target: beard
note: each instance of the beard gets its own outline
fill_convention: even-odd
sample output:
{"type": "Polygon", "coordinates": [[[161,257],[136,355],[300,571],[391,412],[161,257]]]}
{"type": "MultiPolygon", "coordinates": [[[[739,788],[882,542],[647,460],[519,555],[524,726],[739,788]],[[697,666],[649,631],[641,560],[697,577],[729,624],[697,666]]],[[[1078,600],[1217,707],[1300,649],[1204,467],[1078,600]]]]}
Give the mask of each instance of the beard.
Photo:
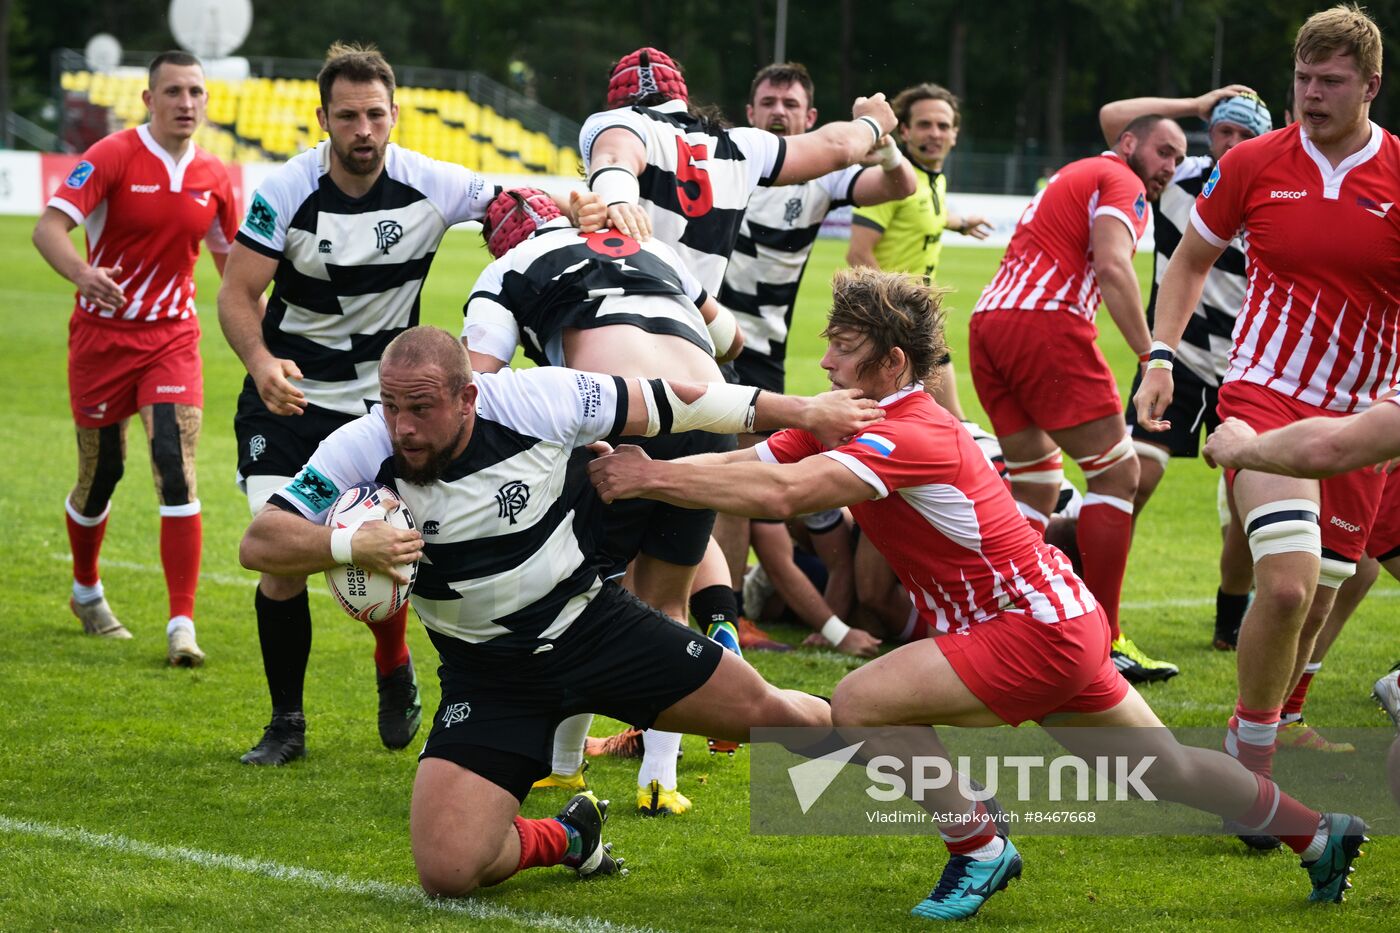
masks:
{"type": "Polygon", "coordinates": [[[1154,193],[1152,189],[1158,185],[1158,181],[1150,174],[1143,158],[1136,152],[1127,157],[1126,163],[1143,182],[1149,200],[1155,202],[1161,196],[1161,189],[1154,193]]]}
{"type": "Polygon", "coordinates": [[[366,162],[355,157],[353,150],[354,146],[343,147],[338,141],[332,138],[332,146],[335,156],[345,169],[352,174],[359,175],[370,175],[378,171],[382,164],[387,147],[387,143],[376,147],[372,158],[366,162]]]}
{"type": "Polygon", "coordinates": [[[459,445],[466,430],[464,423],[451,441],[440,449],[432,450],[426,462],[416,467],[410,464],[404,456],[397,442],[393,442],[393,454],[394,476],[416,486],[429,486],[441,479],[447,468],[455,458],[453,453],[459,445]]]}

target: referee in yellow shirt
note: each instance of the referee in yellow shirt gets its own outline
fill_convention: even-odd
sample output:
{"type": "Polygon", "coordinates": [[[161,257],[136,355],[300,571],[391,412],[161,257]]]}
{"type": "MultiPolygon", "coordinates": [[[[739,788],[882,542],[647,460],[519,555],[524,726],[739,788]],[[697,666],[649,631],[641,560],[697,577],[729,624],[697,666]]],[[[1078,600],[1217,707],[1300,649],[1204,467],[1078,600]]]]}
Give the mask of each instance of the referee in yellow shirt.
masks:
{"type": "MultiPolygon", "coordinates": [[[[934,282],[945,229],[984,240],[991,231],[991,224],[982,216],[949,214],[946,201],[946,179],[942,172],[943,163],[956,143],[960,120],[958,97],[938,84],[925,83],[902,90],[891,103],[899,122],[897,130],[903,148],[916,170],[916,191],[905,199],[853,210],[848,262],[852,266],[871,266],[886,271],[900,271],[923,275],[934,282]]],[[[964,417],[958,400],[951,360],[939,368],[935,399],[959,419],[964,417]]]]}

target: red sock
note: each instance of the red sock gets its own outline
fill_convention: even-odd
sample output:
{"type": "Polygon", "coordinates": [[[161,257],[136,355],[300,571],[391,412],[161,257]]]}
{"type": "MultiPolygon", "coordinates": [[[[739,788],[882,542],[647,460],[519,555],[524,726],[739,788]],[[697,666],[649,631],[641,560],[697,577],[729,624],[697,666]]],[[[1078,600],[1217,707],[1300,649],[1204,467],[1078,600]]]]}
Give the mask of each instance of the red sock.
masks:
{"type": "Polygon", "coordinates": [[[1317,831],[1321,814],[1310,809],[1281,791],[1273,781],[1263,775],[1255,774],[1258,785],[1258,794],[1250,808],[1235,820],[1258,833],[1277,837],[1295,853],[1301,853],[1308,847],[1317,831]]]}
{"type": "Polygon", "coordinates": [[[949,851],[953,855],[966,855],[986,845],[996,834],[996,828],[983,802],[978,801],[966,822],[949,825],[948,829],[940,828],[940,835],[949,851]]]}
{"type": "Polygon", "coordinates": [[[199,501],[185,505],[161,507],[160,555],[168,590],[170,617],[183,616],[193,619],[196,593],[202,554],[202,521],[199,501]]]}
{"type": "Polygon", "coordinates": [[[512,822],[519,836],[521,853],[517,871],[535,867],[553,866],[562,863],[568,848],[568,834],[563,824],[554,818],[540,819],[527,819],[517,816],[512,822]]]}
{"type": "Polygon", "coordinates": [[[409,651],[405,637],[408,612],[408,605],[404,605],[395,615],[381,623],[366,623],[375,639],[374,661],[379,676],[386,676],[409,661],[409,651]]]}
{"type": "Polygon", "coordinates": [[[1290,716],[1296,718],[1301,715],[1309,688],[1316,671],[1305,670],[1296,686],[1283,705],[1281,712],[1283,716],[1290,716]]]}
{"type": "Polygon", "coordinates": [[[1231,717],[1225,741],[1225,750],[1253,772],[1266,777],[1270,776],[1281,709],[1255,710],[1245,708],[1237,701],[1235,715],[1231,717]]]}
{"type": "Polygon", "coordinates": [[[1108,617],[1113,640],[1120,638],[1119,605],[1132,535],[1132,504],[1113,497],[1090,493],[1085,496],[1077,526],[1077,542],[1084,572],[1082,578],[1108,617]]]}
{"type": "Polygon", "coordinates": [[[73,561],[73,574],[75,582],[84,586],[95,586],[99,581],[98,559],[110,509],[109,505],[98,518],[90,518],[77,514],[70,503],[65,502],[66,524],[73,561]]]}

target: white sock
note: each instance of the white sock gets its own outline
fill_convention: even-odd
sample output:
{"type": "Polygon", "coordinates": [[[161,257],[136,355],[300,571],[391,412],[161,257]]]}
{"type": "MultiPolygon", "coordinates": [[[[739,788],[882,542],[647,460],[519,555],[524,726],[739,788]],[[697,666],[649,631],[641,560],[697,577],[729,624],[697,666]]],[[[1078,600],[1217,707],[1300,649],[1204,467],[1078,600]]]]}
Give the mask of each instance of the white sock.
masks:
{"type": "Polygon", "coordinates": [[[638,778],[638,787],[647,787],[652,780],[657,780],[663,790],[674,790],[677,785],[676,762],[681,740],[681,733],[659,731],[654,729],[648,729],[644,735],[645,751],[638,778]]]}
{"type": "Polygon", "coordinates": [[[1309,845],[1300,855],[1300,860],[1306,863],[1317,860],[1322,855],[1329,837],[1326,820],[1323,816],[1319,821],[1318,827],[1312,840],[1309,845]]]}
{"type": "Polygon", "coordinates": [[[91,586],[80,584],[75,579],[72,589],[74,599],[81,604],[89,604],[104,598],[104,590],[100,580],[95,584],[91,586]]]}
{"type": "Polygon", "coordinates": [[[172,634],[177,627],[187,627],[193,635],[195,630],[193,621],[190,617],[181,615],[171,618],[167,626],[167,635],[172,634]]]}
{"type": "Polygon", "coordinates": [[[970,859],[981,861],[995,859],[1001,855],[1005,847],[1005,841],[1001,836],[993,835],[991,839],[981,847],[966,854],[970,859]]]}
{"type": "Polygon", "coordinates": [[[566,776],[576,774],[582,768],[584,753],[584,744],[593,720],[593,714],[579,714],[565,719],[557,726],[554,736],[552,759],[552,772],[557,775],[566,776]]]}

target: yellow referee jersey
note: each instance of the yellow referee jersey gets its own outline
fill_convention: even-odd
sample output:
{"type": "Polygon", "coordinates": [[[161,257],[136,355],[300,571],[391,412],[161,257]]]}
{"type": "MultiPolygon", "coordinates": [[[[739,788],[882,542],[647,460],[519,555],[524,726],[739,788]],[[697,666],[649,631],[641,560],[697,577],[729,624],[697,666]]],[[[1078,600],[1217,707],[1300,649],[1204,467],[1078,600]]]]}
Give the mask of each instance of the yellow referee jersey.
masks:
{"type": "Polygon", "coordinates": [[[941,251],[941,239],[947,220],[946,179],[942,172],[929,172],[911,160],[916,175],[916,190],[906,198],[873,206],[854,208],[851,224],[875,230],[882,235],[873,248],[880,270],[909,272],[934,278],[941,251]]]}

